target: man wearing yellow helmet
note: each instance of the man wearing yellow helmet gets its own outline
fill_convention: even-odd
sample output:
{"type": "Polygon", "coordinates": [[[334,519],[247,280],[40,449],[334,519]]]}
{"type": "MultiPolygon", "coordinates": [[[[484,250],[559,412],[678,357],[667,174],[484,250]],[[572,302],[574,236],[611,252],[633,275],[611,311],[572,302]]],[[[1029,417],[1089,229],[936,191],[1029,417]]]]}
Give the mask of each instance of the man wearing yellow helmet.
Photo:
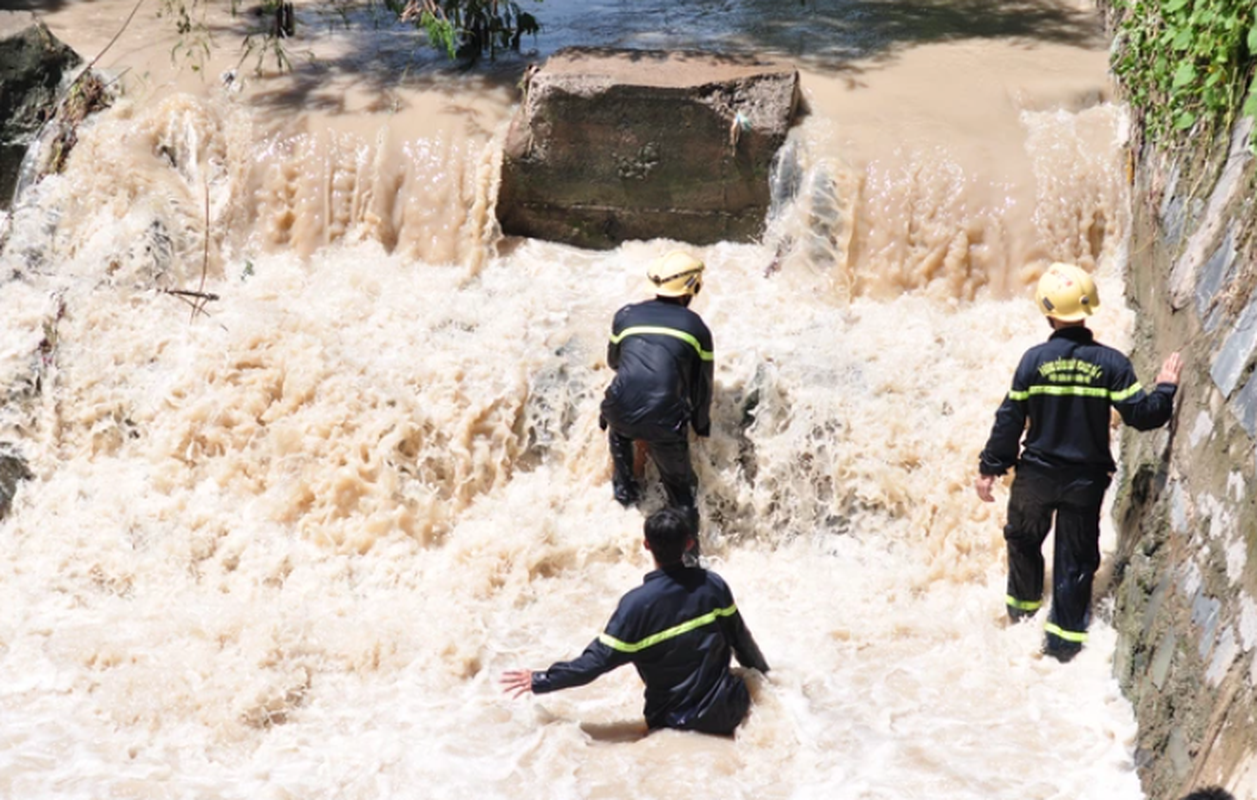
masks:
{"type": "Polygon", "coordinates": [[[1093,277],[1074,264],[1052,264],[1037,283],[1036,303],[1054,331],[1047,341],[1026,351],[1014,375],[1012,387],[997,412],[989,440],[981,454],[975,488],[982,501],[991,502],[994,479],[1016,466],[1004,534],[1008,550],[1007,612],[1014,622],[1030,617],[1041,607],[1045,567],[1041,549],[1055,517],[1056,537],[1052,603],[1046,626],[1045,653],[1066,662],[1081,650],[1089,623],[1092,580],[1100,561],[1099,544],[1100,508],[1115,467],[1109,444],[1110,407],[1117,409],[1124,423],[1142,431],[1160,427],[1170,419],[1182,362],[1177,352],[1165,359],[1153,392],[1144,392],[1126,355],[1095,341],[1085,321],[1100,305],[1093,277]]]}
{"type": "Polygon", "coordinates": [[[608,430],[613,469],[613,490],[616,500],[627,507],[640,500],[640,489],[634,477],[634,440],[644,442],[662,480],[671,506],[686,510],[692,520],[698,519],[695,503],[696,479],[689,459],[687,427],[702,437],[709,436],[714,360],[712,334],[699,316],[688,307],[701,288],[705,264],[686,252],[674,251],[652,264],[646,273],[657,296],[652,300],[625,306],[614,315],[606,362],[617,373],[606,391],[601,408],[601,425],[608,430]]]}

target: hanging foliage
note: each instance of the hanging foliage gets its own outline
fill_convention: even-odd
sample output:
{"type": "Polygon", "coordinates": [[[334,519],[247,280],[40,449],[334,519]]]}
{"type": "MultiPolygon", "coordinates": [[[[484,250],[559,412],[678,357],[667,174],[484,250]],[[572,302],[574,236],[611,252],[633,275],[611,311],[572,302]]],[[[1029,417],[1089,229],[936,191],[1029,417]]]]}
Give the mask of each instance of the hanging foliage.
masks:
{"type": "Polygon", "coordinates": [[[1142,117],[1149,140],[1162,144],[1187,135],[1212,136],[1220,125],[1229,129],[1236,111],[1257,118],[1257,6],[1252,0],[1117,0],[1120,15],[1111,66],[1122,82],[1130,103],[1142,117]]]}
{"type": "MultiPolygon", "coordinates": [[[[516,0],[328,0],[327,5],[347,21],[354,7],[382,6],[401,20],[415,25],[426,33],[430,45],[454,58],[475,60],[486,54],[492,58],[501,50],[518,50],[523,35],[539,33],[541,26],[535,16],[523,10],[516,0]]],[[[296,32],[297,20],[291,0],[261,0],[245,9],[243,0],[229,0],[232,15],[253,18],[244,37],[241,62],[253,58],[256,71],[261,72],[269,56],[280,71],[292,69],[287,43],[296,32]]],[[[194,70],[199,69],[209,54],[211,43],[210,30],[204,19],[208,6],[215,0],[160,0],[159,14],[173,19],[179,36],[171,56],[183,55],[194,70]]]]}
{"type": "MultiPolygon", "coordinates": [[[[510,49],[518,50],[523,35],[539,33],[540,26],[536,18],[520,8],[519,3],[509,0],[409,0],[400,11],[402,20],[413,21],[425,30],[432,45],[446,51],[451,58],[460,57],[475,59],[486,52],[492,57],[500,50],[510,49]]],[[[401,0],[387,0],[394,4],[401,0]]]]}

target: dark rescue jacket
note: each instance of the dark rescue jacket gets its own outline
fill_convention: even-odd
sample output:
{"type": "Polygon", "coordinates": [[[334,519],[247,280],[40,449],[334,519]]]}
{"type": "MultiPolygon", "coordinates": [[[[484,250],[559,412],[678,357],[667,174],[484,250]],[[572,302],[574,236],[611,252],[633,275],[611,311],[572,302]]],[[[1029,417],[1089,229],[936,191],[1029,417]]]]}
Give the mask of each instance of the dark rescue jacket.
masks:
{"type": "Polygon", "coordinates": [[[585,685],[606,672],[632,662],[645,684],[645,718],[650,729],[667,727],[730,735],[749,708],[749,696],[743,680],[729,671],[731,651],[742,665],[767,672],[769,667],[737,610],[731,590],[720,576],[701,568],[676,566],[647,573],[642,585],[624,595],[602,634],[575,660],[553,664],[548,670],[532,673],[532,690],[539,694],[585,685]]]}
{"type": "Polygon", "coordinates": [[[1176,386],[1160,383],[1151,394],[1142,390],[1129,359],[1117,350],[1094,341],[1092,332],[1083,326],[1057,329],[1046,342],[1027,350],[1018,367],[1009,393],[997,411],[991,435],[980,457],[980,474],[1001,475],[1018,463],[1019,441],[1030,419],[1020,457],[1022,462],[1047,469],[1112,473],[1115,469],[1109,442],[1110,408],[1116,408],[1125,424],[1143,431],[1163,426],[1171,416],[1176,386]]]}
{"type": "Polygon", "coordinates": [[[606,360],[616,374],[606,392],[601,408],[602,420],[622,436],[650,441],[683,440],[687,438],[686,425],[691,424],[698,436],[709,436],[714,362],[713,344],[710,331],[697,314],[676,302],[655,299],[622,307],[614,317],[606,360]]]}

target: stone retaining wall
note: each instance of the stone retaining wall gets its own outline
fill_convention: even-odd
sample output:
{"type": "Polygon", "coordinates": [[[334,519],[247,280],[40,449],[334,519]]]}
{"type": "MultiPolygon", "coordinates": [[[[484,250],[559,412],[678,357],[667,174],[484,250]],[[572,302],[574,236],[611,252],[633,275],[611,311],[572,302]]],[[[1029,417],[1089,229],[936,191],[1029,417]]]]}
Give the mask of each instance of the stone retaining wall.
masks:
{"type": "Polygon", "coordinates": [[[1257,562],[1248,556],[1257,544],[1257,292],[1257,256],[1254,201],[1257,173],[1251,151],[1252,119],[1237,123],[1228,142],[1196,141],[1195,149],[1169,154],[1146,148],[1136,162],[1133,200],[1135,224],[1127,292],[1138,313],[1136,365],[1141,375],[1154,373],[1158,358],[1178,348],[1186,360],[1172,426],[1151,436],[1124,434],[1122,442],[1123,479],[1115,500],[1120,549],[1115,569],[1116,617],[1119,639],[1114,669],[1140,720],[1136,758],[1149,800],[1174,800],[1203,785],[1223,785],[1240,798],[1257,798],[1257,562]]]}

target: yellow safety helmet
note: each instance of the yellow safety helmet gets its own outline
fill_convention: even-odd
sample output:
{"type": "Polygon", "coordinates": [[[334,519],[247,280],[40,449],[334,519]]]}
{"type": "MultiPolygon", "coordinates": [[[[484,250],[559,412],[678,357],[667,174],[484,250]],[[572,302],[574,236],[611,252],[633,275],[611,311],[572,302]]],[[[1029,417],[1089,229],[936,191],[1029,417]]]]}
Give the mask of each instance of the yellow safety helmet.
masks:
{"type": "Polygon", "coordinates": [[[1065,322],[1074,322],[1082,320],[1091,315],[1100,305],[1097,288],[1091,275],[1077,265],[1062,263],[1053,263],[1041,277],[1036,290],[1036,304],[1045,316],[1065,322]]]}
{"type": "Polygon", "coordinates": [[[657,260],[647,269],[647,277],[654,286],[657,295],[669,297],[682,297],[696,295],[701,290],[704,267],[704,263],[684,251],[676,250],[657,260]]]}

